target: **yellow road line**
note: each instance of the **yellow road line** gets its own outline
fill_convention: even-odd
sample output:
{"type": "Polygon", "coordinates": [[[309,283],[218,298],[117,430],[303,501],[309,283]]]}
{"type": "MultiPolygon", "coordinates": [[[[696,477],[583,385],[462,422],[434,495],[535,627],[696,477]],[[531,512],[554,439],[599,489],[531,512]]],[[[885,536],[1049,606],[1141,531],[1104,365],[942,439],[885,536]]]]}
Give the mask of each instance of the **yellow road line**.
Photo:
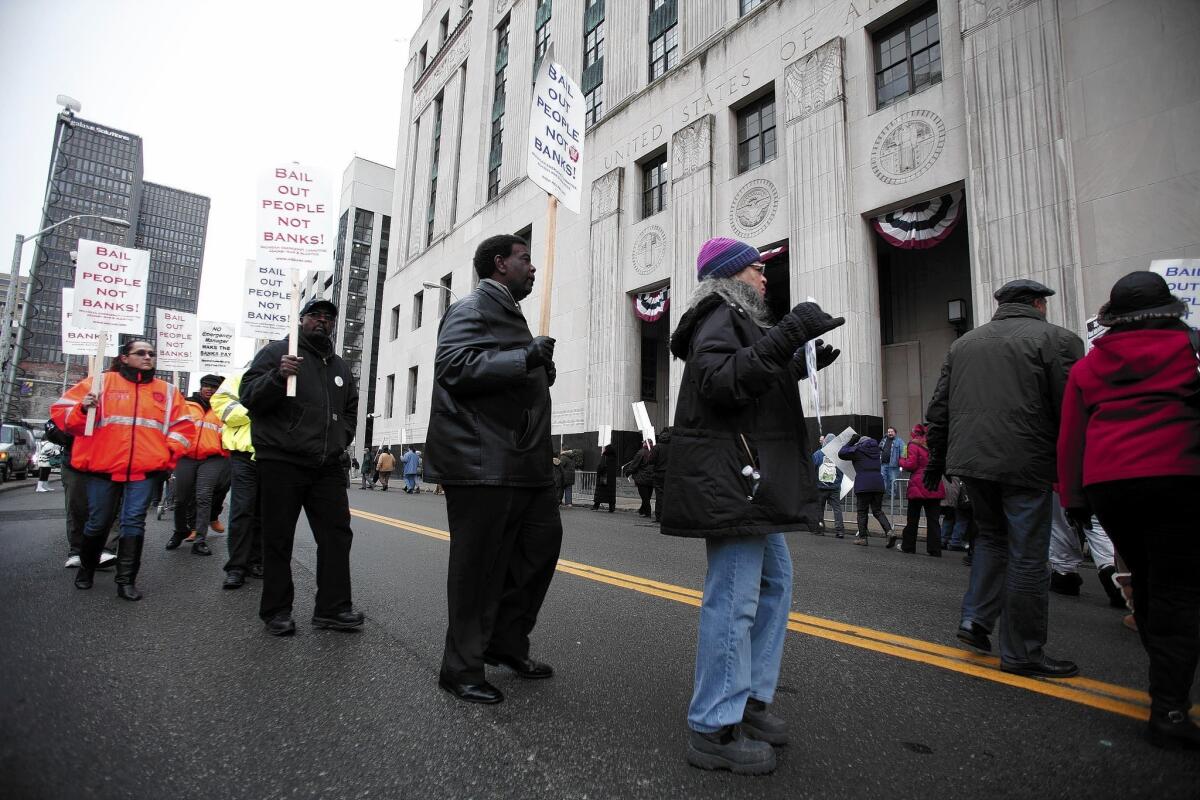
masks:
{"type": "MultiPolygon", "coordinates": [[[[1009,674],[1001,671],[997,657],[980,655],[957,648],[856,625],[793,612],[789,616],[788,629],[796,632],[948,670],[1142,720],[1149,717],[1149,697],[1145,692],[1088,678],[1079,677],[1052,681],[1009,674]]],[[[702,593],[696,590],[563,559],[559,560],[557,570],[578,577],[697,607],[701,605],[702,593]]],[[[444,541],[450,538],[448,531],[352,508],[353,516],[444,541]]]]}

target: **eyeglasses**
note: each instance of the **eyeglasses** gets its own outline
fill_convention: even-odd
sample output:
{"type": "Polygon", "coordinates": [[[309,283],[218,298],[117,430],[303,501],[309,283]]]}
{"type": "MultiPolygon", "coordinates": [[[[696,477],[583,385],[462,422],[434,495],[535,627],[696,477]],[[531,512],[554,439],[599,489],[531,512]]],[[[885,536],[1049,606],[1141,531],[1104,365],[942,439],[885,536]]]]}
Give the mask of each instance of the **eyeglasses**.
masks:
{"type": "Polygon", "coordinates": [[[156,357],[156,352],[152,350],[146,350],[138,350],[132,351],[128,354],[143,357],[156,357]]]}
{"type": "Polygon", "coordinates": [[[754,262],[747,266],[760,273],[765,273],[765,264],[761,262],[754,262]]]}

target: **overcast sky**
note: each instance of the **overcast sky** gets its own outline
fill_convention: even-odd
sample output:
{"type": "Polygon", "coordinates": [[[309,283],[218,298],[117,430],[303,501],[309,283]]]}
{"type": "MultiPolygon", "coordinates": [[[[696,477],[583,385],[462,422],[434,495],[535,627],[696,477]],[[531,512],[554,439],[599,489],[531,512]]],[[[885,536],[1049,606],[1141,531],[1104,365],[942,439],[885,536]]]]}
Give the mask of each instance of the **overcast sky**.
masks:
{"type": "MultiPolygon", "coordinates": [[[[236,321],[245,260],[254,258],[255,195],[257,175],[274,161],[293,160],[322,167],[334,181],[335,200],[344,168],[355,154],[394,167],[401,94],[400,85],[411,33],[420,21],[421,0],[207,0],[187,3],[174,0],[0,0],[0,28],[6,35],[0,53],[0,242],[9,247],[17,233],[28,235],[39,229],[59,93],[81,101],[83,118],[142,136],[145,179],[212,198],[198,313],[202,319],[236,321]]],[[[28,271],[34,247],[26,244],[22,272],[28,271]]],[[[238,357],[249,357],[250,345],[244,342],[238,357]]]]}

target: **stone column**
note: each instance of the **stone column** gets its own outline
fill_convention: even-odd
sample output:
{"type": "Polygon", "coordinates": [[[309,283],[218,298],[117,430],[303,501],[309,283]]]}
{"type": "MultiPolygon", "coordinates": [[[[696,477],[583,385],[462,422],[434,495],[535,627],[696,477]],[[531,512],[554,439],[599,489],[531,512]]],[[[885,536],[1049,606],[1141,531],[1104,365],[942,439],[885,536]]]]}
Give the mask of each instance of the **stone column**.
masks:
{"type": "Polygon", "coordinates": [[[1006,282],[1019,277],[1036,279],[1058,292],[1049,303],[1049,319],[1074,331],[1082,331],[1083,323],[1076,208],[1069,178],[1071,156],[1066,114],[1058,4],[1047,0],[964,0],[960,3],[969,172],[967,187],[973,286],[977,323],[985,322],[996,305],[991,293],[1006,282]]]}
{"type": "MultiPolygon", "coordinates": [[[[673,251],[671,289],[671,318],[674,327],[688,307],[691,295],[696,283],[696,257],[701,247],[712,235],[713,179],[713,153],[712,142],[714,118],[710,113],[673,133],[671,143],[670,208],[672,229],[671,236],[673,251]]],[[[683,369],[683,362],[672,358],[670,368],[670,415],[673,420],[683,369]]]]}
{"type": "MultiPolygon", "coordinates": [[[[790,188],[790,273],[792,301],[799,302],[812,295],[829,313],[846,317],[846,324],[828,337],[843,351],[837,363],[820,373],[821,415],[882,415],[882,378],[878,281],[876,267],[863,256],[863,222],[850,210],[850,185],[843,72],[843,40],[835,37],[786,68],[786,141],[790,188]]],[[[807,409],[810,395],[807,387],[802,387],[807,409]]]]}

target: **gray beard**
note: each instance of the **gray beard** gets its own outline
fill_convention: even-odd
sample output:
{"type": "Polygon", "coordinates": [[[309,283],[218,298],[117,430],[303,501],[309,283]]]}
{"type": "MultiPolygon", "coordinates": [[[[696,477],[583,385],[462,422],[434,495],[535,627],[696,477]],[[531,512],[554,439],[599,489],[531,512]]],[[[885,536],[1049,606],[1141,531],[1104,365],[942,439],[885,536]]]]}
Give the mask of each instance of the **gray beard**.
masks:
{"type": "Polygon", "coordinates": [[[775,322],[763,296],[753,286],[733,278],[711,278],[700,282],[696,287],[690,300],[690,306],[694,307],[702,298],[712,294],[717,294],[727,301],[744,309],[755,324],[762,328],[772,327],[775,322]]]}

